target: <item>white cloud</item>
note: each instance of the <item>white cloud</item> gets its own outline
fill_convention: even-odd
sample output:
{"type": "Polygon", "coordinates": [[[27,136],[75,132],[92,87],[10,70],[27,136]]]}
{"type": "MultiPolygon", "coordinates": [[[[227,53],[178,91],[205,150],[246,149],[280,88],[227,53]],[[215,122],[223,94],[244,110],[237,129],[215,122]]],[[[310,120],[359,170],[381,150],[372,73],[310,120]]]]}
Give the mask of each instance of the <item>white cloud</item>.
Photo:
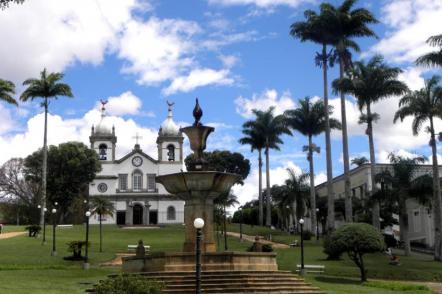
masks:
{"type": "MultiPolygon", "coordinates": [[[[244,181],[244,185],[235,185],[232,189],[233,193],[238,196],[238,200],[241,205],[247,202],[258,198],[258,193],[259,173],[257,168],[253,168],[250,173],[246,180],[244,181]]],[[[297,174],[301,174],[302,172],[301,168],[297,165],[290,161],[287,161],[284,165],[274,168],[270,169],[270,182],[271,186],[276,185],[282,185],[288,177],[287,168],[292,168],[297,174]]],[[[263,182],[263,188],[265,188],[265,172],[263,167],[263,172],[262,176],[263,182]]]]}
{"type": "Polygon", "coordinates": [[[442,26],[442,2],[439,0],[391,0],[382,8],[383,14],[382,18],[388,27],[386,36],[368,51],[372,53],[380,53],[386,56],[387,58],[396,62],[412,62],[418,57],[429,51],[431,49],[425,42],[430,36],[440,34],[440,29],[442,26]]]}
{"type": "MultiPolygon", "coordinates": [[[[135,115],[139,114],[141,106],[142,105],[141,100],[130,91],[127,91],[118,96],[113,96],[108,98],[106,106],[106,110],[108,114],[113,115],[119,116],[128,114],[135,115]]],[[[96,107],[98,110],[101,106],[101,103],[97,102],[96,107]]]]}
{"type": "Polygon", "coordinates": [[[232,85],[235,81],[229,77],[230,73],[229,70],[224,69],[220,70],[215,70],[208,68],[204,68],[200,69],[198,68],[191,71],[187,74],[188,75],[176,77],[169,86],[161,91],[165,95],[170,95],[179,92],[189,92],[193,90],[198,87],[210,85],[232,85]]]}
{"type": "Polygon", "coordinates": [[[253,5],[262,8],[269,8],[277,6],[283,6],[296,7],[300,5],[301,3],[310,2],[312,2],[308,0],[208,0],[210,4],[214,4],[226,6],[243,5],[253,5]]]}
{"type": "MultiPolygon", "coordinates": [[[[96,125],[100,120],[100,110],[95,108],[89,111],[79,118],[69,119],[64,118],[58,115],[48,114],[48,145],[55,145],[69,141],[79,141],[84,143],[89,146],[89,139],[92,125],[96,125]]],[[[24,157],[42,147],[43,139],[43,135],[44,113],[39,113],[30,118],[22,131],[6,134],[0,137],[0,148],[3,152],[0,155],[0,164],[13,157],[24,157]]],[[[131,119],[127,119],[117,116],[108,116],[106,119],[108,124],[114,126],[118,140],[117,145],[117,157],[121,157],[134,148],[135,141],[132,137],[137,133],[144,138],[139,142],[142,149],[154,158],[157,158],[157,152],[156,141],[158,130],[141,126],[131,119]]],[[[12,119],[11,123],[16,123],[12,119]]]]}
{"type": "Polygon", "coordinates": [[[35,76],[45,67],[52,71],[62,71],[68,66],[77,62],[97,65],[103,61],[105,53],[116,48],[118,35],[131,16],[132,11],[140,7],[137,0],[99,0],[95,1],[83,0],[35,0],[31,1],[25,1],[23,5],[12,5],[6,10],[1,12],[0,23],[0,39],[8,41],[0,47],[0,56],[2,56],[2,65],[0,69],[0,75],[13,81],[20,82],[27,78],[35,76]]]}
{"type": "Polygon", "coordinates": [[[225,68],[231,68],[236,64],[238,63],[239,59],[239,57],[235,55],[220,55],[219,58],[223,64],[225,68]]]}
{"type": "Polygon", "coordinates": [[[251,118],[254,116],[252,110],[254,109],[266,111],[271,106],[275,107],[274,115],[282,114],[286,110],[295,108],[295,104],[293,100],[289,91],[283,92],[281,96],[278,96],[278,92],[274,89],[268,89],[259,94],[254,93],[250,99],[240,96],[235,99],[236,112],[245,118],[251,118]]]}

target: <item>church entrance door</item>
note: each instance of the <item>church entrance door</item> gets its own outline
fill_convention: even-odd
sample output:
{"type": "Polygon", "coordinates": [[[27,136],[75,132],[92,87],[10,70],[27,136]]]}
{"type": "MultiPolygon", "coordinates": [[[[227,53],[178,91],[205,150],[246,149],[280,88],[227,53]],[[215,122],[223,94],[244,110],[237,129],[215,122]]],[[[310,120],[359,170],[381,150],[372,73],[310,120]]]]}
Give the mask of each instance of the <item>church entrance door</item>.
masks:
{"type": "Polygon", "coordinates": [[[126,216],[126,211],[117,211],[117,215],[116,213],[117,219],[117,225],[125,225],[126,221],[125,222],[126,216]]]}
{"type": "Polygon", "coordinates": [[[149,221],[150,223],[148,224],[154,225],[158,224],[158,211],[152,211],[152,209],[149,213],[149,221]]]}
{"type": "Polygon", "coordinates": [[[139,225],[143,224],[143,208],[141,205],[137,204],[136,203],[133,207],[133,225],[139,225]]]}

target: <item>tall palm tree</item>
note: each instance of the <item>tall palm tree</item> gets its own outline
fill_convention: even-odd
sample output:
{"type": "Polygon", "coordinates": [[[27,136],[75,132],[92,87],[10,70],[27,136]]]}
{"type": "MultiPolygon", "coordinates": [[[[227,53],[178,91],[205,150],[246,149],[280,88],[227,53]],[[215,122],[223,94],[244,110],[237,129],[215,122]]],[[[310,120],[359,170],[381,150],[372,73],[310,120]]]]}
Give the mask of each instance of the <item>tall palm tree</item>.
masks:
{"type": "Polygon", "coordinates": [[[228,193],[224,193],[219,196],[214,200],[214,204],[222,209],[223,217],[224,242],[226,252],[228,250],[227,235],[227,217],[226,208],[233,206],[239,203],[237,199],[237,196],[235,195],[230,191],[228,193]]]}
{"type": "Polygon", "coordinates": [[[102,252],[102,218],[105,216],[109,216],[113,217],[113,214],[115,210],[114,204],[109,200],[107,198],[101,197],[95,197],[91,199],[92,210],[92,214],[98,215],[99,219],[99,223],[100,245],[100,252],[102,252]]]}
{"type": "Polygon", "coordinates": [[[416,64],[421,65],[432,67],[432,66],[437,67],[442,67],[442,34],[438,35],[436,35],[431,37],[427,40],[427,44],[428,44],[434,47],[439,47],[439,50],[428,53],[420,57],[416,60],[416,64]]]}
{"type": "MultiPolygon", "coordinates": [[[[316,199],[314,179],[314,174],[313,153],[315,152],[319,153],[321,149],[312,142],[313,137],[325,132],[326,126],[326,109],[323,101],[312,102],[309,96],[299,101],[299,107],[295,109],[286,111],[285,114],[289,127],[299,132],[303,135],[308,137],[308,145],[303,146],[303,150],[307,152],[307,159],[309,163],[310,193],[311,221],[311,228],[316,227],[316,199]]],[[[330,128],[336,129],[340,129],[341,125],[340,122],[335,119],[329,119],[330,128]]],[[[329,105],[329,115],[332,115],[332,107],[329,105]]]]}
{"type": "Polygon", "coordinates": [[[242,132],[245,136],[239,140],[240,144],[245,145],[250,145],[252,153],[256,149],[258,152],[258,191],[259,213],[259,226],[263,226],[264,223],[263,218],[263,206],[262,183],[262,151],[265,147],[265,139],[263,135],[257,130],[252,128],[243,126],[242,132]]]}
{"type": "Polygon", "coordinates": [[[16,100],[11,96],[15,94],[15,86],[13,82],[1,79],[0,80],[0,100],[2,100],[10,104],[18,105],[16,100]]]}
{"type": "MultiPolygon", "coordinates": [[[[330,4],[325,4],[324,13],[330,27],[333,32],[335,42],[334,45],[336,57],[338,58],[340,71],[340,78],[343,78],[346,70],[351,67],[351,55],[350,48],[359,53],[360,48],[353,38],[377,36],[367,25],[377,23],[378,21],[371,12],[363,8],[352,9],[357,0],[344,0],[340,6],[336,7],[330,4]]],[[[345,96],[343,92],[340,92],[343,153],[345,192],[345,207],[346,221],[352,222],[352,206],[351,191],[349,154],[348,145],[348,137],[346,115],[345,96]]]]}
{"type": "MultiPolygon", "coordinates": [[[[325,10],[329,6],[323,3],[321,4],[319,14],[312,10],[306,10],[304,13],[305,21],[296,22],[291,25],[290,33],[293,37],[298,39],[302,42],[310,41],[321,46],[322,48],[321,52],[316,52],[315,61],[316,65],[322,68],[323,80],[323,90],[324,106],[327,110],[329,106],[328,101],[328,68],[334,66],[334,59],[330,51],[328,52],[327,46],[335,44],[334,32],[329,25],[325,10]]],[[[327,206],[327,226],[330,233],[334,230],[335,226],[334,199],[333,178],[331,149],[331,134],[329,114],[327,111],[325,114],[325,134],[326,156],[327,182],[328,205],[327,206]]]]}
{"type": "Polygon", "coordinates": [[[392,154],[390,154],[389,158],[392,165],[392,171],[387,169],[376,175],[377,182],[382,177],[385,183],[390,187],[387,201],[392,202],[398,206],[400,231],[401,240],[404,244],[405,255],[411,255],[410,242],[408,233],[409,229],[409,224],[407,206],[407,199],[415,198],[422,203],[427,203],[432,191],[432,178],[428,175],[418,176],[419,164],[423,164],[425,161],[425,157],[406,158],[392,154]]]}
{"type": "Polygon", "coordinates": [[[442,261],[442,211],[439,176],[437,153],[437,148],[435,135],[434,120],[437,118],[442,118],[442,88],[439,84],[441,78],[436,75],[425,81],[425,87],[419,90],[410,93],[401,98],[399,104],[399,108],[394,117],[394,123],[399,119],[403,121],[405,117],[411,116],[414,117],[412,125],[412,130],[414,135],[418,135],[424,124],[429,122],[429,126],[425,128],[426,132],[430,134],[430,144],[432,151],[433,179],[433,200],[435,239],[435,244],[434,259],[438,261],[442,261]]]}
{"type": "Polygon", "coordinates": [[[279,145],[283,143],[280,137],[284,134],[292,135],[287,126],[283,115],[274,115],[274,107],[270,107],[268,110],[264,111],[254,109],[253,112],[256,118],[255,120],[251,120],[244,123],[243,127],[247,128],[254,129],[264,136],[264,144],[266,160],[266,218],[265,225],[269,227],[271,226],[271,211],[270,178],[270,157],[269,153],[270,149],[274,149],[279,150],[279,145]]]}
{"type": "Polygon", "coordinates": [[[44,108],[44,127],[43,150],[42,177],[42,202],[40,214],[40,225],[43,225],[44,219],[44,210],[46,206],[47,166],[47,118],[49,102],[49,99],[55,99],[59,96],[73,97],[70,85],[60,82],[63,78],[63,73],[47,73],[45,68],[40,74],[40,79],[28,79],[22,83],[27,87],[20,97],[21,101],[33,100],[38,97],[43,99],[42,105],[44,108]]]}
{"type": "Polygon", "coordinates": [[[369,162],[369,160],[364,156],[360,156],[362,157],[356,157],[351,160],[351,164],[354,165],[356,165],[358,167],[364,164],[369,162]]]}
{"type": "MultiPolygon", "coordinates": [[[[309,187],[307,180],[309,178],[309,174],[304,173],[298,174],[291,168],[287,168],[288,176],[289,176],[287,180],[285,180],[285,186],[286,184],[288,194],[285,200],[286,202],[291,204],[293,212],[295,215],[294,219],[295,219],[297,223],[300,218],[305,216],[306,211],[309,206],[311,207],[311,203],[309,203],[309,191],[311,187],[309,187]]],[[[313,213],[316,214],[316,209],[313,213]]]]}
{"type": "MultiPolygon", "coordinates": [[[[382,56],[376,55],[366,63],[363,61],[355,62],[352,69],[349,70],[347,76],[333,81],[333,87],[335,91],[344,94],[352,94],[357,100],[358,105],[361,112],[360,122],[367,124],[366,134],[367,134],[369,143],[370,161],[371,175],[372,183],[375,183],[375,167],[376,163],[375,154],[373,129],[373,125],[380,116],[376,113],[372,112],[372,105],[383,99],[404,94],[408,91],[407,85],[397,79],[398,75],[402,72],[400,68],[396,67],[391,67],[386,64],[382,56]]],[[[378,200],[373,202],[372,221],[373,226],[380,230],[380,209],[378,200]]],[[[371,191],[371,195],[375,194],[374,184],[372,184],[371,191]]]]}

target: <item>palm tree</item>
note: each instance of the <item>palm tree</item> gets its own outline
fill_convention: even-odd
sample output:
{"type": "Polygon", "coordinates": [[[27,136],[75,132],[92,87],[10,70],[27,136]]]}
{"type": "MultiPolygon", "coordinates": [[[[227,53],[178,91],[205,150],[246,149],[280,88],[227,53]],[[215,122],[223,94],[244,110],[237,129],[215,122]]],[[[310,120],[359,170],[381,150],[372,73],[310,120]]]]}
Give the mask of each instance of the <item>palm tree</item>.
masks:
{"type": "Polygon", "coordinates": [[[401,240],[404,244],[405,255],[410,255],[410,242],[408,233],[409,229],[409,224],[407,206],[407,199],[416,198],[420,203],[427,204],[429,196],[430,198],[432,191],[431,176],[427,175],[416,177],[419,169],[419,164],[425,163],[425,157],[406,158],[392,154],[390,154],[389,158],[392,165],[392,173],[388,168],[375,176],[378,183],[381,177],[390,188],[387,201],[392,202],[398,206],[399,216],[399,220],[401,240]]]}
{"type": "Polygon", "coordinates": [[[261,133],[257,130],[252,128],[243,126],[242,132],[245,136],[239,140],[240,144],[245,145],[250,145],[252,153],[256,149],[258,152],[258,179],[259,179],[258,183],[259,217],[259,226],[263,226],[264,223],[263,218],[263,206],[262,183],[262,151],[265,147],[265,139],[261,133]]]}
{"type": "Polygon", "coordinates": [[[0,100],[2,100],[10,104],[18,105],[16,100],[11,96],[15,94],[15,84],[10,81],[0,79],[0,100]]]}
{"type": "Polygon", "coordinates": [[[394,123],[399,119],[403,121],[405,117],[413,116],[412,130],[414,135],[418,135],[424,124],[429,121],[429,126],[426,127],[426,132],[430,133],[430,144],[432,151],[433,179],[433,204],[434,214],[435,246],[434,259],[438,261],[442,261],[442,238],[441,234],[442,226],[442,211],[439,176],[436,139],[435,137],[434,120],[437,118],[442,118],[442,88],[439,84],[441,78],[436,75],[425,81],[425,87],[419,90],[410,93],[401,98],[399,104],[399,108],[394,117],[394,123]]]}
{"type": "MultiPolygon", "coordinates": [[[[309,203],[309,190],[311,191],[307,181],[309,174],[304,173],[298,174],[291,168],[287,168],[287,170],[289,177],[285,182],[287,189],[288,194],[285,200],[286,202],[291,204],[294,215],[295,214],[294,218],[296,222],[302,217],[304,217],[307,209],[306,208],[310,206],[311,208],[311,203],[309,203]]],[[[316,214],[316,210],[315,210],[313,214],[316,214]]]]}
{"type": "MultiPolygon", "coordinates": [[[[360,48],[353,38],[377,36],[367,25],[378,22],[371,12],[363,8],[352,9],[357,0],[344,0],[340,6],[336,7],[330,4],[322,4],[325,6],[324,11],[325,17],[328,21],[328,24],[333,31],[335,43],[333,45],[335,49],[335,54],[339,61],[340,73],[340,79],[344,78],[344,74],[347,69],[351,67],[351,55],[350,48],[359,53],[360,48]]],[[[351,191],[349,155],[345,100],[344,92],[340,92],[341,108],[342,137],[343,147],[344,174],[345,188],[345,213],[347,222],[352,222],[352,206],[351,191]]]]}
{"type": "Polygon", "coordinates": [[[92,209],[92,214],[94,214],[98,215],[99,219],[99,223],[100,245],[100,252],[102,252],[102,220],[103,216],[109,216],[113,217],[113,214],[115,210],[114,204],[109,200],[107,198],[101,197],[95,197],[91,199],[92,209]]]}
{"type": "MultiPolygon", "coordinates": [[[[363,61],[355,62],[352,69],[348,70],[348,77],[344,77],[333,82],[333,87],[335,91],[344,94],[352,94],[357,100],[358,105],[361,112],[360,123],[366,123],[367,127],[366,132],[369,142],[371,175],[372,183],[374,183],[376,162],[375,155],[373,128],[373,123],[379,119],[379,114],[372,112],[372,105],[383,99],[404,94],[408,91],[407,85],[397,79],[398,75],[402,72],[400,68],[396,67],[389,67],[384,61],[382,56],[376,55],[366,63],[363,61]],[[365,108],[366,113],[363,112],[365,108]]],[[[373,202],[372,221],[373,226],[380,230],[380,209],[378,200],[373,202]]],[[[375,185],[371,186],[371,195],[375,194],[375,185]]]]}
{"type": "Polygon", "coordinates": [[[356,157],[351,160],[351,164],[354,165],[356,165],[358,167],[364,164],[369,162],[369,160],[364,156],[360,156],[362,157],[356,157]]]}
{"type": "Polygon", "coordinates": [[[47,164],[47,118],[49,102],[48,99],[55,99],[59,96],[73,97],[71,89],[69,85],[60,82],[63,78],[63,73],[47,73],[45,68],[40,74],[40,79],[28,79],[22,83],[27,87],[19,98],[22,101],[34,100],[37,96],[44,99],[41,105],[43,106],[45,111],[44,116],[44,127],[43,150],[42,177],[42,202],[40,214],[40,225],[43,225],[44,217],[44,210],[46,206],[47,164]]]}
{"type": "Polygon", "coordinates": [[[280,135],[285,134],[292,135],[286,124],[284,115],[274,115],[274,107],[270,107],[268,110],[264,111],[254,109],[253,112],[256,117],[255,120],[248,121],[243,124],[243,127],[253,129],[264,136],[264,144],[266,160],[266,218],[265,225],[269,227],[271,226],[271,206],[270,183],[270,166],[269,153],[270,149],[274,149],[279,150],[279,146],[282,142],[280,135]]]}
{"type": "MultiPolygon", "coordinates": [[[[327,50],[327,46],[335,44],[334,33],[328,23],[328,20],[325,13],[325,9],[329,6],[323,3],[320,7],[320,12],[318,15],[315,11],[307,10],[304,13],[305,21],[296,22],[291,25],[290,34],[295,38],[300,39],[301,42],[310,41],[321,46],[323,51],[319,52],[316,52],[315,62],[317,66],[322,67],[323,80],[324,106],[327,110],[329,106],[328,101],[328,66],[332,67],[334,63],[334,58],[332,58],[332,54],[327,50]]],[[[335,227],[334,200],[333,178],[331,150],[331,134],[329,114],[327,111],[325,114],[325,134],[326,156],[327,178],[327,187],[328,201],[327,210],[327,222],[328,232],[331,233],[335,227]]]]}
{"type": "Polygon", "coordinates": [[[235,195],[230,191],[228,193],[224,193],[219,196],[214,200],[214,204],[218,206],[222,209],[223,217],[224,240],[225,250],[226,251],[228,250],[227,235],[227,217],[226,208],[229,207],[233,206],[239,203],[237,199],[237,196],[235,195]]]}
{"type": "Polygon", "coordinates": [[[434,47],[439,47],[439,50],[428,53],[420,57],[416,60],[416,64],[421,65],[427,66],[442,67],[442,34],[438,35],[436,35],[431,37],[427,40],[427,44],[428,44],[434,47]]]}
{"type": "MultiPolygon", "coordinates": [[[[309,163],[310,191],[311,223],[311,228],[316,227],[316,200],[314,178],[314,174],[313,153],[315,152],[319,153],[321,149],[312,142],[312,138],[324,132],[326,128],[326,121],[325,106],[323,101],[312,102],[309,96],[299,101],[299,107],[293,110],[286,111],[285,114],[289,127],[299,132],[303,135],[308,137],[308,145],[304,146],[303,147],[304,152],[307,152],[307,159],[309,163]]],[[[329,119],[330,128],[337,129],[341,127],[340,122],[335,119],[329,119]]],[[[329,105],[329,115],[332,115],[332,107],[329,105]]]]}

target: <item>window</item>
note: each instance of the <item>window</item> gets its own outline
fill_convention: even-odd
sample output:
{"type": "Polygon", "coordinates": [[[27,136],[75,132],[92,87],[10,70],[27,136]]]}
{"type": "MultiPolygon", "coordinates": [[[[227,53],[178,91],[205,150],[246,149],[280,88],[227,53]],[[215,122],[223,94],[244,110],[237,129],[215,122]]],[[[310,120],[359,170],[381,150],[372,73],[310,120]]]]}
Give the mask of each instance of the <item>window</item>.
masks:
{"type": "Polygon", "coordinates": [[[127,183],[128,175],[126,174],[119,174],[119,189],[123,191],[126,190],[127,190],[127,185],[128,187],[127,183]]]}
{"type": "Polygon", "coordinates": [[[171,144],[167,146],[168,151],[167,156],[168,154],[168,161],[175,161],[175,146],[171,144]]]}
{"type": "Polygon", "coordinates": [[[107,145],[105,144],[100,144],[99,147],[99,160],[107,160],[107,145]]]}
{"type": "Polygon", "coordinates": [[[156,189],[156,187],[155,174],[148,174],[147,177],[147,181],[148,185],[147,187],[148,191],[155,191],[156,189]]]}
{"type": "Polygon", "coordinates": [[[418,210],[414,210],[413,212],[413,216],[414,232],[420,232],[422,230],[421,226],[421,222],[420,211],[418,210]]]}
{"type": "Polygon", "coordinates": [[[167,209],[167,220],[175,220],[176,218],[176,212],[174,207],[173,206],[169,206],[167,209]]]}
{"type": "Polygon", "coordinates": [[[133,176],[133,190],[136,191],[141,191],[142,187],[142,173],[139,171],[134,171],[133,176]]]}

